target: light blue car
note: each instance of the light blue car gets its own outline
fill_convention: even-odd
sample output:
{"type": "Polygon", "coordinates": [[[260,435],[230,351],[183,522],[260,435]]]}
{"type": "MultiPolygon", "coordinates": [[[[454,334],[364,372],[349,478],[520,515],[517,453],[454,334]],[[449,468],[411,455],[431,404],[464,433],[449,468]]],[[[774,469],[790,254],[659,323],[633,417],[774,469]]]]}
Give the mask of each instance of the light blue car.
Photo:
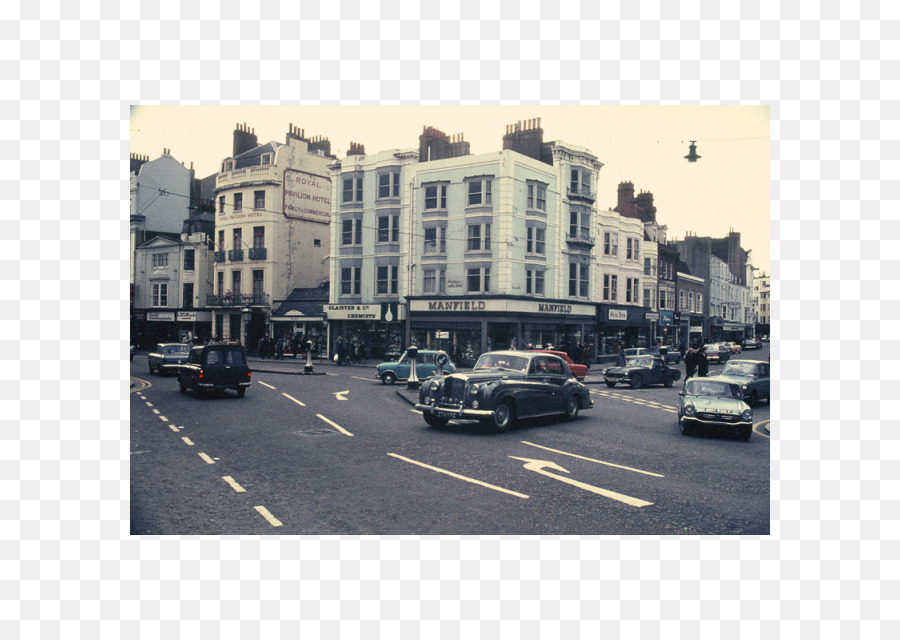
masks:
{"type": "MultiPolygon", "coordinates": [[[[398,380],[407,381],[410,375],[411,365],[405,353],[397,362],[384,362],[378,365],[376,371],[376,378],[384,384],[393,384],[398,380]]],[[[443,352],[432,350],[419,350],[416,367],[416,374],[419,379],[424,379],[433,375],[437,372],[438,367],[435,361],[436,356],[443,352]]],[[[452,362],[448,361],[443,367],[444,373],[455,373],[456,369],[452,362]]]]}

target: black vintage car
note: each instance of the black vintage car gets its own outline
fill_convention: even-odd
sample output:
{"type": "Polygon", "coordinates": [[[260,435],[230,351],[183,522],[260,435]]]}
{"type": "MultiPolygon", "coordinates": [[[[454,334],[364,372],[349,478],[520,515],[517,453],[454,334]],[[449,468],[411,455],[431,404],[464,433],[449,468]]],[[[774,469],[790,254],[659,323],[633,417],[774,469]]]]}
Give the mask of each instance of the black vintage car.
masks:
{"type": "Polygon", "coordinates": [[[463,372],[430,378],[421,386],[419,402],[416,406],[429,426],[441,427],[453,419],[478,420],[501,432],[509,430],[518,419],[548,415],[562,414],[569,420],[575,419],[580,410],[591,408],[593,404],[587,387],[576,380],[565,361],[553,354],[519,351],[494,351],[480,356],[471,372],[463,372]]]}
{"type": "Polygon", "coordinates": [[[179,367],[178,376],[180,391],[185,394],[188,389],[193,389],[196,396],[226,389],[234,389],[239,397],[243,397],[251,382],[251,372],[247,363],[242,345],[213,343],[208,345],[191,348],[188,363],[179,367]]]}
{"type": "Polygon", "coordinates": [[[608,387],[613,387],[618,383],[628,384],[633,388],[638,388],[650,384],[661,384],[667,387],[671,387],[675,381],[679,380],[681,375],[679,370],[668,366],[666,362],[661,358],[648,355],[627,358],[625,367],[611,367],[604,370],[604,380],[608,387]]]}

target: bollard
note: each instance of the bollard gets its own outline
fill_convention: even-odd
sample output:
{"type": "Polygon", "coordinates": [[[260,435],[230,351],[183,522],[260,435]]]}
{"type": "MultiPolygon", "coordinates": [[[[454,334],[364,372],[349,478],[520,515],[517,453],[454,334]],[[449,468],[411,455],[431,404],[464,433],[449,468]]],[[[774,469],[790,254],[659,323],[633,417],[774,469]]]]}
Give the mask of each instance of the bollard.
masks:
{"type": "Polygon", "coordinates": [[[307,361],[304,368],[305,373],[313,373],[312,355],[312,341],[307,341],[307,361]]]}
{"type": "Polygon", "coordinates": [[[407,359],[409,359],[411,368],[407,384],[407,389],[418,390],[421,385],[416,372],[416,368],[418,348],[415,346],[410,346],[407,351],[407,359]]]}

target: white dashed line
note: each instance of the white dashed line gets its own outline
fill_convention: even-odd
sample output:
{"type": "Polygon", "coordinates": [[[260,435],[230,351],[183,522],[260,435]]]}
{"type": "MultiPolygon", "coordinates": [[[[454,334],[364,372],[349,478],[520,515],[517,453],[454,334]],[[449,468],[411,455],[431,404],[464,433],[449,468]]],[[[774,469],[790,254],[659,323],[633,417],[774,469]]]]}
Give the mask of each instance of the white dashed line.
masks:
{"type": "Polygon", "coordinates": [[[261,381],[257,381],[258,383],[259,384],[268,388],[271,389],[275,390],[276,389],[275,387],[265,383],[261,381]]]}
{"type": "Polygon", "coordinates": [[[294,398],[288,394],[284,393],[282,393],[282,395],[301,406],[307,406],[302,402],[294,398]]]}

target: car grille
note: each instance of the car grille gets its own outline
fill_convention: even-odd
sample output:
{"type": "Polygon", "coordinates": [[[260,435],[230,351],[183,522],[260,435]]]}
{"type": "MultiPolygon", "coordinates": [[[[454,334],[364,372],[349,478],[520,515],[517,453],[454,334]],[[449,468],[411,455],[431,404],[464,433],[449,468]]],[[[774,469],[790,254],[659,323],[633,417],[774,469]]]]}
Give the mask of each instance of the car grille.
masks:
{"type": "Polygon", "coordinates": [[[723,422],[739,422],[739,416],[728,414],[704,413],[698,413],[697,417],[702,420],[718,421],[723,422]]]}
{"type": "Polygon", "coordinates": [[[443,401],[454,404],[462,404],[465,392],[465,381],[451,378],[447,378],[445,381],[443,392],[444,391],[443,401]]]}

